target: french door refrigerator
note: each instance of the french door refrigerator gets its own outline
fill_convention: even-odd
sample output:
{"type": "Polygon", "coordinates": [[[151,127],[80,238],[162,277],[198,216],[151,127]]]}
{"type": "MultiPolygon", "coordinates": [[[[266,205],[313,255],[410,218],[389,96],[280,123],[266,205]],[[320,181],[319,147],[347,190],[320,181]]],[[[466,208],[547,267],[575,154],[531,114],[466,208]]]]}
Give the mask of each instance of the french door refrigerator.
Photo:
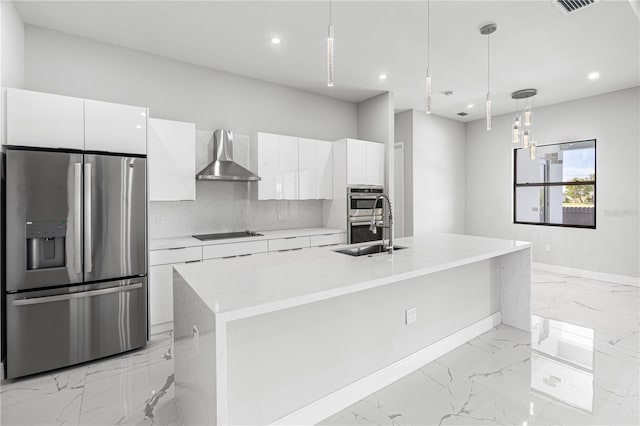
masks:
{"type": "Polygon", "coordinates": [[[19,148],[6,148],[3,154],[4,234],[5,272],[3,277],[4,315],[4,340],[6,377],[13,378],[83,362],[145,346],[147,341],[147,226],[146,157],[49,150],[34,150],[19,148]]]}

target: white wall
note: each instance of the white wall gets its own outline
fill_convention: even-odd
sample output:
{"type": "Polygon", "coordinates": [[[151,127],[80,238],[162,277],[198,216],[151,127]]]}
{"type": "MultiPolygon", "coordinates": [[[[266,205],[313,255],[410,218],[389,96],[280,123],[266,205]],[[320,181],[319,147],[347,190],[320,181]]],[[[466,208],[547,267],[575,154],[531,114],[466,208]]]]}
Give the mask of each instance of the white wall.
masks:
{"type": "Polygon", "coordinates": [[[357,108],[358,116],[358,139],[379,142],[385,144],[385,191],[393,203],[394,187],[394,164],[393,160],[394,150],[394,112],[395,106],[393,93],[386,92],[358,104],[357,108]]]}
{"type": "Polygon", "coordinates": [[[413,234],[418,235],[436,232],[465,233],[465,124],[454,120],[414,110],[412,112],[413,128],[413,234]]]}
{"type": "MultiPolygon", "coordinates": [[[[358,132],[358,112],[355,104],[283,86],[243,77],[31,26],[26,27],[25,84],[27,89],[150,107],[151,117],[195,122],[199,129],[229,128],[240,134],[250,135],[262,131],[333,141],[345,137],[356,137],[358,132]]],[[[151,202],[150,218],[151,238],[206,231],[212,232],[228,230],[228,226],[258,227],[262,229],[301,226],[320,226],[322,222],[321,201],[282,202],[278,204],[246,199],[243,184],[205,182],[197,185],[197,201],[176,203],[151,202]],[[283,210],[290,220],[272,222],[274,207],[283,210]],[[157,216],[166,220],[162,229],[155,226],[157,216]]]]}
{"type": "Polygon", "coordinates": [[[413,236],[413,193],[414,189],[413,172],[413,120],[414,110],[409,110],[401,113],[395,114],[394,121],[394,132],[395,142],[404,142],[404,177],[405,191],[404,208],[405,236],[413,236]]]}
{"type": "Polygon", "coordinates": [[[24,84],[24,61],[25,29],[24,24],[12,1],[0,1],[1,15],[1,59],[2,63],[1,78],[1,86],[8,87],[22,88],[24,84]]]}
{"type": "Polygon", "coordinates": [[[493,131],[486,131],[483,119],[467,124],[466,177],[466,230],[468,234],[533,241],[533,258],[535,262],[635,277],[640,277],[639,221],[640,143],[640,87],[535,109],[535,133],[539,144],[544,144],[591,139],[597,139],[596,157],[597,175],[596,212],[597,230],[512,224],[513,170],[512,145],[510,137],[511,114],[493,117],[493,131]],[[545,243],[551,245],[552,252],[544,252],[545,243]]]}

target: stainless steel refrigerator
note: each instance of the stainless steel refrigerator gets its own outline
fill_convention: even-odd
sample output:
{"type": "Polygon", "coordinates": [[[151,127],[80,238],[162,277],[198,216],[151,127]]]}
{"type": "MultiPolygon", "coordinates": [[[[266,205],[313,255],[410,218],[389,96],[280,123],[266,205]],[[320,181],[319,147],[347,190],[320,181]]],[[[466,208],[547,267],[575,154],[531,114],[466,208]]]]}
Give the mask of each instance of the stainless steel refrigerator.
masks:
{"type": "Polygon", "coordinates": [[[145,157],[48,150],[36,150],[8,147],[3,154],[4,255],[5,265],[3,277],[4,321],[3,346],[7,378],[13,378],[83,362],[145,346],[147,341],[147,218],[146,161],[145,157]]]}

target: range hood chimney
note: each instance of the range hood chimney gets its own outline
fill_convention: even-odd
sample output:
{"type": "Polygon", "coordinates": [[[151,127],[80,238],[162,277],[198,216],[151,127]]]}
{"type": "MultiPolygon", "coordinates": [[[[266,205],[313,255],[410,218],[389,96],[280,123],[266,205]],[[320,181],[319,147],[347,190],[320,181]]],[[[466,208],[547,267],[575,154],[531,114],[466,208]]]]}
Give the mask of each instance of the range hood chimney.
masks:
{"type": "Polygon", "coordinates": [[[218,129],[213,133],[213,161],[203,169],[196,175],[196,180],[229,181],[244,181],[249,182],[262,180],[260,177],[233,161],[233,131],[218,129]]]}

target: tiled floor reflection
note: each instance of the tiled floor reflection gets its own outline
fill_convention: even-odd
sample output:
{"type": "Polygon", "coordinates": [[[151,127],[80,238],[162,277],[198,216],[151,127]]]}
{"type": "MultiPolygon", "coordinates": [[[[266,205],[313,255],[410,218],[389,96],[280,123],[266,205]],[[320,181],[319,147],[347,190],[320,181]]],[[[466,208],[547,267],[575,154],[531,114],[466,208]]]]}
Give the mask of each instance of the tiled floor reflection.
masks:
{"type": "MultiPolygon", "coordinates": [[[[501,424],[534,425],[640,424],[640,288],[535,271],[533,291],[533,331],[531,335],[506,326],[499,326],[321,423],[328,425],[412,425],[501,424]]],[[[148,424],[168,425],[181,423],[174,401],[172,346],[172,336],[168,333],[154,336],[148,348],[99,362],[2,384],[0,394],[1,424],[79,424],[83,425],[148,424]]]]}

